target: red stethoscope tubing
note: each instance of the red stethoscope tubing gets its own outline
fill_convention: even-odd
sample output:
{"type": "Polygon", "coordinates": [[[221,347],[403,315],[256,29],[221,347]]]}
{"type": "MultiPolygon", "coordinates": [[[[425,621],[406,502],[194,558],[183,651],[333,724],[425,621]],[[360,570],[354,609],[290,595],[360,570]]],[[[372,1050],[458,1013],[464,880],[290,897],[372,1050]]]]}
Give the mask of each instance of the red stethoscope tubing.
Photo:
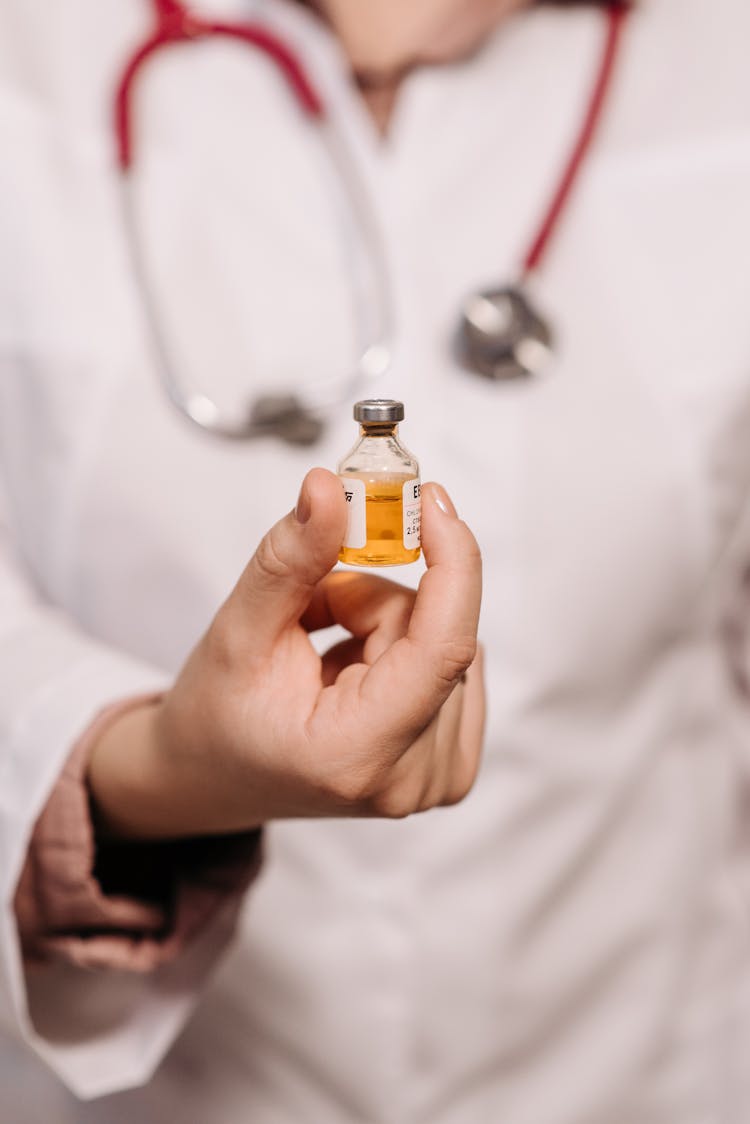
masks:
{"type": "Polygon", "coordinates": [[[156,28],[135,50],[125,65],[117,86],[114,107],[118,165],[122,173],[129,171],[133,161],[133,96],[135,83],[145,63],[151,59],[162,49],[172,45],[214,37],[230,38],[248,45],[262,52],[275,63],[287,81],[302,110],[311,117],[320,119],[325,116],[323,101],[294,53],[275,35],[261,25],[204,20],[188,11],[179,0],[153,0],[156,28]]]}
{"type": "MultiPolygon", "coordinates": [[[[172,45],[214,37],[231,38],[259,50],[276,64],[303,112],[315,120],[326,119],[326,110],[322,98],[294,53],[272,32],[259,24],[207,21],[191,13],[180,0],[152,0],[156,24],[155,29],[136,49],[126,63],[117,86],[114,107],[118,167],[123,174],[130,170],[134,157],[133,128],[133,99],[135,83],[145,64],[162,49],[172,45]]],[[[602,54],[579,133],[535,235],[522,259],[522,276],[526,276],[540,266],[576,184],[600,122],[612,81],[626,18],[631,9],[630,3],[618,2],[606,7],[607,24],[602,54]]]]}
{"type": "Polygon", "coordinates": [[[631,10],[630,4],[618,3],[607,6],[607,25],[602,55],[580,130],[557,186],[552,196],[539,227],[522,261],[522,274],[527,275],[539,267],[554,233],[557,229],[580,172],[593,141],[611,88],[626,18],[631,10]]]}

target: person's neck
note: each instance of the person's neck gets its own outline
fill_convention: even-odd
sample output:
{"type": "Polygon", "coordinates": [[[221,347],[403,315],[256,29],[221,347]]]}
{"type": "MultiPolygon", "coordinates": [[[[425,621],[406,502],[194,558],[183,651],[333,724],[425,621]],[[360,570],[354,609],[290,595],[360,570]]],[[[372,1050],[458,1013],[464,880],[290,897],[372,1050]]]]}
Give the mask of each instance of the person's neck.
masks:
{"type": "Polygon", "coordinates": [[[319,11],[331,26],[341,43],[370,114],[383,134],[387,131],[401,84],[406,76],[420,65],[450,62],[472,53],[496,26],[529,0],[408,0],[376,0],[298,0],[319,11]]]}

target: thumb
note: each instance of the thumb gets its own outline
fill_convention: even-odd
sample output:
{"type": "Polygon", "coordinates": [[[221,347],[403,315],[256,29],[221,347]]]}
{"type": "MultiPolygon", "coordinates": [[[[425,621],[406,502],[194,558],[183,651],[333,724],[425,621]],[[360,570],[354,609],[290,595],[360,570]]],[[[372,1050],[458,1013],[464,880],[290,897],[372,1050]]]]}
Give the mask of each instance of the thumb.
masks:
{"type": "Polygon", "coordinates": [[[274,525],[261,541],[230,597],[230,606],[241,613],[249,628],[252,645],[255,650],[269,649],[285,629],[298,620],[308,605],[316,585],[335,565],[346,530],[347,517],[346,504],[340,481],[333,473],[321,468],[314,468],[304,478],[295,509],[274,525]]]}

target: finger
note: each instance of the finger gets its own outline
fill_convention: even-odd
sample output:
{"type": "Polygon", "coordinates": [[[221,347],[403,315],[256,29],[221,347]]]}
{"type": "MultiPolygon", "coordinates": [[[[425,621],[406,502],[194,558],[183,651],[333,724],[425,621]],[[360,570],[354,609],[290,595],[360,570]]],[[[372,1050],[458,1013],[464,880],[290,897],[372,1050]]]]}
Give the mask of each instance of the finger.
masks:
{"type": "Polygon", "coordinates": [[[420,807],[424,809],[455,804],[467,795],[475,780],[482,749],[485,714],[485,703],[482,650],[480,645],[474,662],[461,678],[429,727],[435,729],[434,744],[423,801],[420,807]]]}
{"type": "Polygon", "coordinates": [[[452,781],[452,776],[458,751],[459,735],[463,705],[463,684],[457,683],[430,723],[398,763],[398,767],[403,765],[422,778],[417,809],[422,810],[441,804],[452,781]]]}
{"type": "Polygon", "coordinates": [[[317,585],[335,564],[345,532],[347,515],[343,491],[338,478],[328,471],[318,468],[310,471],[304,479],[296,508],[282,519],[265,535],[230,596],[226,608],[238,610],[244,625],[244,637],[252,650],[262,654],[268,650],[288,626],[297,621],[306,608],[317,585]]]}
{"type": "Polygon", "coordinates": [[[453,690],[436,715],[403,755],[393,766],[384,796],[374,804],[387,814],[404,814],[457,803],[468,794],[476,778],[482,751],[485,715],[485,698],[483,668],[483,652],[480,645],[475,661],[453,690]]]}
{"type": "Polygon", "coordinates": [[[351,637],[331,647],[323,656],[321,662],[321,679],[323,686],[328,686],[334,683],[344,668],[354,663],[362,663],[364,658],[364,642],[359,638],[351,637]]]}
{"type": "Polygon", "coordinates": [[[433,766],[431,770],[422,808],[428,808],[443,804],[455,785],[457,771],[460,767],[460,735],[465,699],[465,683],[459,681],[438,713],[433,766]]]}
{"type": "Polygon", "coordinates": [[[344,626],[355,635],[364,639],[363,660],[371,666],[392,645],[407,633],[416,595],[414,590],[385,579],[362,575],[362,579],[359,583],[337,584],[332,588],[330,602],[334,611],[344,626]]]}
{"type": "Polygon", "coordinates": [[[403,754],[395,761],[385,777],[386,783],[372,802],[374,813],[390,816],[406,815],[433,807],[443,802],[452,782],[452,772],[457,751],[463,701],[462,685],[457,684],[440,709],[403,754]]]}
{"type": "Polygon", "coordinates": [[[448,696],[458,678],[470,665],[476,653],[476,638],[481,598],[481,556],[475,538],[465,523],[459,520],[447,495],[437,484],[423,486],[422,524],[424,549],[428,568],[420,583],[406,636],[393,644],[376,662],[361,683],[361,703],[383,729],[383,700],[388,699],[387,733],[396,745],[410,742],[427,724],[448,696]]]}
{"type": "Polygon", "coordinates": [[[385,623],[393,624],[398,635],[405,634],[416,595],[414,590],[373,574],[363,574],[339,571],[324,578],[315,589],[311,602],[301,619],[301,624],[310,632],[340,624],[355,636],[364,637],[385,623]]]}
{"type": "MultiPolygon", "coordinates": [[[[373,664],[390,645],[406,634],[414,596],[413,592],[391,583],[383,583],[378,579],[373,579],[372,583],[363,581],[359,593],[365,593],[365,586],[373,585],[373,602],[365,612],[372,610],[372,620],[368,621],[365,616],[356,620],[345,611],[340,614],[340,619],[355,634],[336,644],[326,651],[322,659],[321,679],[324,687],[335,682],[342,669],[352,663],[373,664]],[[387,585],[396,591],[395,598],[380,586],[387,585]],[[367,632],[364,623],[369,624],[373,631],[367,632]]],[[[309,616],[306,612],[303,621],[309,616]]]]}
{"type": "Polygon", "coordinates": [[[474,784],[481,760],[483,746],[486,717],[486,696],[484,680],[484,652],[480,644],[474,662],[467,672],[463,686],[463,703],[458,734],[458,752],[455,760],[450,783],[444,802],[452,804],[464,798],[474,784]]]}
{"type": "Polygon", "coordinates": [[[423,486],[422,543],[428,568],[420,582],[409,628],[409,638],[417,644],[438,645],[442,643],[452,644],[458,639],[466,639],[474,653],[481,600],[482,578],[481,554],[476,539],[466,524],[460,520],[448,495],[440,485],[430,483],[423,486]]]}

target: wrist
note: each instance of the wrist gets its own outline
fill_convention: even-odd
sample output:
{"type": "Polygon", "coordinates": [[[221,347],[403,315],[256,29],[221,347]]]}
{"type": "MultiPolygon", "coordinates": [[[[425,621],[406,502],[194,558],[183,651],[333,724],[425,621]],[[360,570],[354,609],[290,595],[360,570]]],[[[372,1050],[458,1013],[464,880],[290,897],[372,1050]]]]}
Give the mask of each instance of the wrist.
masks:
{"type": "Polygon", "coordinates": [[[151,700],[119,714],[102,732],[91,749],[86,777],[95,817],[100,828],[105,834],[135,839],[172,836],[175,832],[169,816],[169,785],[160,762],[158,720],[162,700],[151,700]]]}
{"type": "Polygon", "coordinates": [[[168,696],[127,710],[102,732],[91,750],[87,773],[87,782],[97,823],[104,834],[135,840],[152,840],[242,832],[261,826],[264,818],[250,813],[240,784],[228,782],[218,761],[209,762],[203,754],[192,752],[172,726],[168,713],[168,696]]]}

